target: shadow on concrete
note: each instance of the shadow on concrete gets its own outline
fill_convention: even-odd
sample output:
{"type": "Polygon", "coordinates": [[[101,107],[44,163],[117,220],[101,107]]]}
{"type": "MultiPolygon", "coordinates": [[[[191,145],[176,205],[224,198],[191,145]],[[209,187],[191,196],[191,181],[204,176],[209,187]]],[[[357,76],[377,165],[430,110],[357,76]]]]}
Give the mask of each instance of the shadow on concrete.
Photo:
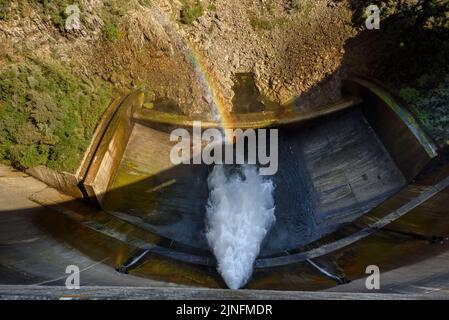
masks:
{"type": "MultiPolygon", "coordinates": [[[[31,209],[0,210],[0,246],[1,250],[0,279],[1,284],[17,284],[62,283],[63,269],[67,264],[80,264],[89,284],[139,285],[150,283],[143,279],[120,275],[112,269],[125,264],[144,250],[140,245],[155,246],[179,255],[190,254],[214,260],[205,246],[200,230],[193,231],[199,238],[192,238],[201,245],[193,246],[150,232],[158,224],[170,222],[178,226],[173,230],[182,230],[187,213],[194,211],[201,214],[193,220],[203,224],[204,202],[207,196],[205,185],[208,168],[194,168],[190,177],[201,177],[199,182],[194,189],[187,180],[176,187],[164,197],[163,191],[156,191],[159,197],[157,201],[175,210],[168,221],[163,217],[154,221],[142,219],[137,211],[127,212],[129,208],[121,210],[142,220],[132,224],[78,200],[31,209]],[[177,198],[182,192],[187,199],[177,198]],[[104,269],[103,264],[113,267],[104,269]],[[96,262],[101,262],[96,269],[96,262]]],[[[429,17],[439,18],[447,9],[448,4],[435,5],[436,1],[418,1],[422,8],[415,6],[399,14],[393,14],[382,22],[381,31],[364,31],[346,43],[344,56],[339,70],[323,79],[308,92],[297,98],[295,104],[300,108],[303,102],[340,83],[339,79],[352,75],[374,78],[398,90],[403,84],[414,84],[425,74],[431,76],[425,85],[431,86],[439,82],[442,74],[447,74],[449,66],[448,43],[448,33],[438,27],[431,29],[426,28],[429,17]]],[[[365,263],[375,262],[385,269],[392,269],[405,264],[423,260],[448,249],[447,245],[435,246],[426,240],[437,228],[444,241],[449,234],[449,227],[443,203],[448,199],[446,194],[437,199],[433,216],[427,217],[423,226],[425,237],[414,237],[415,230],[409,228],[412,221],[405,221],[403,226],[410,229],[408,233],[379,230],[374,236],[349,248],[334,253],[330,259],[351,278],[363,276],[365,263]],[[366,259],[373,255],[374,260],[366,259]]],[[[149,252],[145,258],[134,266],[136,275],[163,281],[170,281],[206,287],[225,287],[214,267],[168,259],[156,253],[149,252]]],[[[337,284],[319,274],[305,262],[290,266],[255,271],[248,288],[295,289],[322,289],[337,284]]],[[[113,191],[107,196],[118,199],[124,193],[138,203],[149,203],[138,198],[145,195],[146,190],[153,189],[168,180],[181,180],[185,175],[185,168],[175,167],[157,176],[113,191]]],[[[352,1],[355,12],[354,23],[360,26],[363,9],[374,1],[352,1]]],[[[422,222],[424,218],[414,211],[416,222],[422,222]]],[[[360,226],[352,225],[353,230],[361,230],[360,226]]],[[[435,171],[429,171],[425,179],[435,171]]],[[[192,233],[185,233],[190,239],[192,233]]],[[[396,228],[401,229],[401,221],[396,228]]],[[[304,181],[305,188],[309,182],[304,181]]]]}

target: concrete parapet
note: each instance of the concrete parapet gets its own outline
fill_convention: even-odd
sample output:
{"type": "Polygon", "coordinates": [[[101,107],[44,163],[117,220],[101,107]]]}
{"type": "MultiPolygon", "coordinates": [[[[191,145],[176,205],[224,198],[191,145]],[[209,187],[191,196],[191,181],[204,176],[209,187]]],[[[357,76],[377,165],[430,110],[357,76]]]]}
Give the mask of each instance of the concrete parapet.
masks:
{"type": "Polygon", "coordinates": [[[82,182],[82,186],[85,196],[95,203],[101,205],[102,198],[108,188],[121,161],[125,149],[132,131],[134,124],[132,117],[135,111],[143,105],[143,92],[137,91],[127,96],[122,102],[108,124],[106,129],[100,141],[89,166],[86,171],[86,174],[82,182]]]}
{"type": "Polygon", "coordinates": [[[25,171],[30,175],[52,187],[68,195],[78,198],[82,198],[83,196],[81,191],[78,186],[79,182],[78,176],[74,174],[66,172],[58,172],[45,166],[38,166],[25,171]]]}
{"type": "MultiPolygon", "coordinates": [[[[249,113],[238,113],[230,114],[226,121],[216,121],[197,119],[202,121],[202,128],[206,129],[211,128],[241,129],[273,127],[298,123],[319,118],[328,115],[351,108],[358,105],[363,101],[360,98],[351,96],[329,105],[324,105],[316,108],[304,110],[300,110],[293,108],[280,109],[277,111],[265,111],[249,113]]],[[[163,125],[171,127],[177,127],[192,128],[194,120],[188,116],[180,115],[175,115],[168,113],[151,110],[143,109],[135,114],[135,120],[138,122],[148,126],[163,125]]]]}

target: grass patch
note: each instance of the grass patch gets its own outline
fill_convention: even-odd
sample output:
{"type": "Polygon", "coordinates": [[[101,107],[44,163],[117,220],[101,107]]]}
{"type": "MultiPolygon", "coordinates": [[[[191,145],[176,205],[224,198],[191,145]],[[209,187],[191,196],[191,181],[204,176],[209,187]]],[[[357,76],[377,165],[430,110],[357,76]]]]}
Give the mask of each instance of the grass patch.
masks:
{"type": "MultiPolygon", "coordinates": [[[[115,1],[109,0],[105,2],[102,17],[104,24],[102,31],[105,39],[110,42],[115,42],[120,36],[120,21],[132,7],[132,2],[122,1],[115,1]]],[[[139,2],[142,6],[144,3],[151,3],[151,1],[140,0],[139,2]]]]}
{"type": "Polygon", "coordinates": [[[138,1],[141,6],[148,7],[152,5],[152,0],[138,0],[138,1]]]}
{"type": "Polygon", "coordinates": [[[74,172],[79,165],[85,151],[89,144],[98,120],[111,99],[111,89],[106,85],[94,86],[74,76],[63,66],[29,60],[25,63],[7,66],[0,71],[0,161],[8,163],[19,169],[25,169],[40,165],[45,165],[56,170],[74,172]]]}
{"type": "Polygon", "coordinates": [[[313,2],[309,0],[288,0],[285,7],[288,12],[292,14],[295,13],[299,13],[304,16],[306,17],[310,16],[311,12],[313,8],[313,2]]]}
{"type": "Polygon", "coordinates": [[[287,17],[283,17],[268,19],[269,18],[259,17],[255,15],[254,15],[250,17],[250,24],[254,31],[269,31],[275,28],[276,27],[286,27],[290,25],[291,25],[291,19],[290,21],[287,17]]]}
{"type": "Polygon", "coordinates": [[[416,102],[419,98],[420,93],[419,92],[417,89],[409,87],[408,87],[401,89],[399,93],[400,97],[406,102],[411,104],[416,102]]]}
{"type": "Polygon", "coordinates": [[[265,5],[265,7],[268,13],[271,15],[274,13],[274,5],[272,0],[269,0],[265,5]]]}
{"type": "Polygon", "coordinates": [[[217,8],[215,4],[214,3],[210,3],[207,8],[209,12],[210,11],[215,12],[217,11],[217,8]]]}
{"type": "Polygon", "coordinates": [[[204,9],[202,3],[198,1],[185,1],[181,10],[180,19],[181,17],[181,22],[185,24],[191,24],[204,14],[204,9]]]}
{"type": "Polygon", "coordinates": [[[119,35],[119,29],[117,25],[116,24],[115,25],[116,21],[106,21],[104,26],[103,27],[103,34],[104,38],[108,41],[113,42],[118,39],[119,35]]]}
{"type": "Polygon", "coordinates": [[[0,0],[0,20],[6,20],[9,18],[9,14],[10,10],[11,0],[0,0]]]}
{"type": "Polygon", "coordinates": [[[81,12],[83,11],[79,4],[66,0],[34,0],[29,3],[35,2],[41,5],[42,12],[43,14],[44,20],[48,22],[52,22],[55,26],[57,28],[61,31],[65,29],[65,22],[67,18],[65,11],[68,6],[74,4],[78,5],[81,12]]]}
{"type": "Polygon", "coordinates": [[[250,23],[253,29],[256,30],[272,30],[274,26],[273,22],[272,22],[268,19],[263,18],[261,17],[254,16],[250,17],[250,23]]]}
{"type": "MultiPolygon", "coordinates": [[[[69,5],[78,5],[80,12],[80,19],[83,23],[86,13],[81,2],[70,0],[20,0],[18,2],[17,9],[23,18],[23,15],[25,4],[29,10],[35,10],[40,13],[44,21],[52,24],[60,31],[65,31],[65,25],[68,15],[65,11],[69,5]]],[[[104,23],[103,32],[104,38],[109,41],[113,41],[117,39],[119,35],[119,24],[121,19],[130,8],[138,4],[138,3],[143,6],[149,6],[152,4],[152,0],[146,0],[130,1],[120,0],[116,1],[112,0],[105,0],[103,3],[103,8],[98,12],[104,23]]],[[[0,0],[0,19],[9,17],[11,9],[10,8],[11,0],[0,0]]]]}

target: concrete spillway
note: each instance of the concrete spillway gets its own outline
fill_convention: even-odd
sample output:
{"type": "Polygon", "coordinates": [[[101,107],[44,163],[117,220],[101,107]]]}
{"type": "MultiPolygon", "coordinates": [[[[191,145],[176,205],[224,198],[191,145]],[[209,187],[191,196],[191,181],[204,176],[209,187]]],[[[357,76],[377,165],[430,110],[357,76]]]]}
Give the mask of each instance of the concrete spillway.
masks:
{"type": "MultiPolygon", "coordinates": [[[[236,117],[244,127],[271,126],[279,128],[279,171],[274,177],[277,222],[266,237],[255,265],[256,271],[246,288],[296,290],[314,290],[332,287],[340,282],[334,279],[355,279],[363,276],[366,265],[377,264],[388,270],[438,256],[448,248],[433,241],[448,236],[449,226],[441,222],[444,217],[444,204],[449,198],[448,184],[445,180],[449,173],[444,165],[432,171],[425,169],[438,156],[432,144],[407,112],[389,104],[393,101],[379,95],[378,87],[369,86],[362,82],[351,82],[345,87],[349,95],[356,96],[314,114],[290,116],[270,115],[270,120],[251,122],[257,115],[243,115],[236,117]],[[381,220],[382,229],[376,231],[372,224],[381,220]],[[399,147],[392,134],[402,141],[399,147]],[[379,122],[378,114],[382,114],[384,122],[379,122]]],[[[82,270],[84,284],[125,286],[134,285],[158,286],[173,283],[206,287],[225,287],[215,269],[215,260],[209,250],[204,235],[204,219],[208,190],[206,180],[211,168],[205,165],[171,165],[169,155],[173,143],[169,139],[169,128],[178,125],[188,126],[190,122],[183,118],[179,123],[167,115],[151,118],[148,112],[141,112],[131,100],[139,100],[138,96],[129,96],[115,111],[86,161],[82,183],[84,196],[101,207],[96,209],[73,199],[65,199],[58,204],[42,200],[46,207],[37,206],[33,190],[21,196],[18,206],[2,206],[0,284],[63,284],[66,265],[78,264],[82,270]],[[123,267],[127,275],[116,272],[115,267],[123,267]],[[31,207],[22,211],[21,204],[31,207]]],[[[14,191],[14,184],[2,191],[2,199],[14,191]]]]}
{"type": "MultiPolygon", "coordinates": [[[[405,185],[405,179],[359,110],[355,109],[340,115],[314,122],[313,127],[308,126],[280,129],[279,172],[272,178],[276,186],[275,197],[277,222],[266,239],[261,251],[261,256],[270,255],[303,246],[373,208],[405,185]]],[[[208,246],[204,236],[205,209],[208,197],[207,177],[211,167],[204,165],[184,165],[173,167],[167,161],[170,152],[169,135],[141,125],[136,124],[113,183],[102,204],[106,210],[141,227],[153,231],[162,236],[207,252],[208,246]]]]}

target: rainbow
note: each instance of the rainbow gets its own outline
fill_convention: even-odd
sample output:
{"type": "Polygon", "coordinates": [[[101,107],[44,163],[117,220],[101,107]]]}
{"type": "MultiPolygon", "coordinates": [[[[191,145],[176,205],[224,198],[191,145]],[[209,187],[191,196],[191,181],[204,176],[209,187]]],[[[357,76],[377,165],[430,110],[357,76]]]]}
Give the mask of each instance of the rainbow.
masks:
{"type": "Polygon", "coordinates": [[[186,44],[190,51],[184,53],[191,63],[195,71],[197,79],[202,86],[205,92],[208,101],[211,101],[212,109],[216,121],[220,121],[223,128],[227,128],[232,127],[232,118],[230,110],[232,110],[232,106],[225,102],[226,100],[220,89],[214,76],[214,72],[209,66],[203,54],[186,40],[186,44]]]}
{"type": "Polygon", "coordinates": [[[223,93],[220,90],[214,75],[212,68],[208,65],[207,60],[202,53],[181,34],[176,29],[176,22],[171,19],[171,17],[167,17],[167,14],[161,10],[158,10],[160,15],[162,16],[167,23],[167,26],[170,30],[173,36],[176,36],[182,43],[183,54],[193,67],[196,77],[198,80],[204,91],[207,101],[210,101],[212,111],[216,121],[220,123],[222,128],[225,132],[225,136],[227,140],[233,138],[227,133],[229,132],[228,128],[232,128],[233,120],[231,114],[232,106],[227,103],[223,93]]]}

